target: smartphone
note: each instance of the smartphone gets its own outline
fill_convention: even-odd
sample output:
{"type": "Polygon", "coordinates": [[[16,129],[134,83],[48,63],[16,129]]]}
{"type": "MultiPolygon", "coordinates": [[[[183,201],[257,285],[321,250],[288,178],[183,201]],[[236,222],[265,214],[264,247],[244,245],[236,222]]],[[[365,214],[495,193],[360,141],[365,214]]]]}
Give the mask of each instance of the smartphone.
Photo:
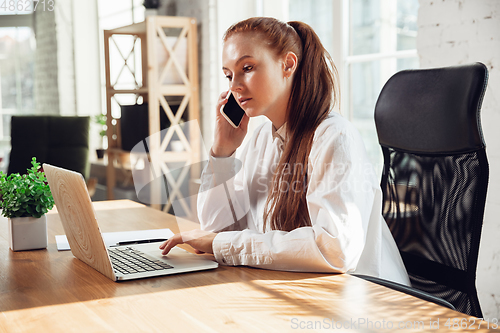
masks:
{"type": "Polygon", "coordinates": [[[243,109],[239,105],[230,90],[226,98],[228,101],[222,108],[221,112],[224,117],[234,128],[238,128],[245,113],[243,109]]]}

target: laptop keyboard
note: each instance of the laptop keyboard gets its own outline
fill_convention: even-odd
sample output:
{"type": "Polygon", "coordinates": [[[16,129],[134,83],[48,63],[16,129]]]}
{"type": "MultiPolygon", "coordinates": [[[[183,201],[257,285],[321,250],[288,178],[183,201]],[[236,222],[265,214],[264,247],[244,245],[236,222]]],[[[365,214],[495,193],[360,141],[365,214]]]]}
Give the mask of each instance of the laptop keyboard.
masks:
{"type": "Polygon", "coordinates": [[[114,270],[120,273],[125,274],[139,273],[144,272],[161,270],[168,269],[173,267],[161,261],[146,257],[143,253],[139,251],[132,248],[110,248],[108,250],[114,270]]]}

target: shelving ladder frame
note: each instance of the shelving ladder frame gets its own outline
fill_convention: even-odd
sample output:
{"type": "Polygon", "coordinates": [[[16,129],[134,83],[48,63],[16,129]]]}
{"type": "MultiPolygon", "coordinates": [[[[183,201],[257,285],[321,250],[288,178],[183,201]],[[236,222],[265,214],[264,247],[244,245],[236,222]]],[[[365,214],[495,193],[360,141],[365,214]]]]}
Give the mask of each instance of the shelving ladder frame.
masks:
{"type": "MultiPolygon", "coordinates": [[[[190,208],[181,193],[181,186],[190,170],[192,179],[199,176],[200,146],[199,128],[189,131],[189,139],[184,136],[178,125],[184,112],[188,110],[188,121],[199,119],[199,107],[197,33],[197,26],[195,18],[185,17],[151,16],[142,22],[110,30],[104,30],[106,89],[108,154],[107,175],[107,195],[108,201],[114,199],[114,188],[116,184],[115,161],[121,152],[120,132],[115,133],[111,111],[114,94],[133,94],[145,96],[149,105],[149,154],[148,159],[151,166],[150,180],[160,174],[164,174],[171,190],[168,194],[168,200],[163,206],[163,210],[168,212],[176,198],[188,216],[194,214],[193,202],[190,208]],[[113,39],[113,35],[132,35],[140,39],[141,47],[142,73],[142,80],[143,86],[139,87],[136,75],[127,62],[130,54],[135,51],[136,43],[135,38],[131,53],[123,53],[113,39]],[[111,83],[110,58],[110,43],[115,43],[117,49],[124,62],[117,79],[123,70],[130,70],[136,82],[136,89],[114,89],[117,82],[111,83]],[[187,38],[187,72],[182,68],[175,52],[182,38],[187,38]],[[162,141],[160,135],[153,135],[160,132],[160,105],[162,106],[171,124],[166,136],[162,141]],[[175,67],[182,80],[182,84],[163,84],[167,72],[170,67],[175,67]],[[175,130],[184,148],[184,152],[165,151],[175,130]],[[169,45],[163,28],[178,28],[182,29],[173,48],[169,45]],[[156,48],[158,38],[168,55],[168,60],[161,69],[158,63],[156,48]],[[178,178],[174,179],[167,164],[171,162],[184,162],[184,167],[178,178]],[[181,96],[182,100],[175,114],[171,110],[169,102],[166,96],[181,96]]],[[[152,180],[150,190],[150,200],[152,208],[161,209],[162,190],[159,182],[152,180]]]]}

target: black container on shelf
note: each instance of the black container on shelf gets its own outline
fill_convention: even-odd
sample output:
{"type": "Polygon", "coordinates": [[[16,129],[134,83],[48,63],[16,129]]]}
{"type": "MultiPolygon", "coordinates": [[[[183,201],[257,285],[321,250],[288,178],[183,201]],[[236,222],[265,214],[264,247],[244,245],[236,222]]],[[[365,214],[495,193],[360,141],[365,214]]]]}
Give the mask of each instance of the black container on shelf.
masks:
{"type": "MultiPolygon", "coordinates": [[[[121,105],[121,114],[120,125],[122,149],[125,151],[131,151],[135,145],[149,136],[149,126],[148,103],[142,103],[144,104],[126,105],[121,105]]],[[[170,122],[162,107],[160,105],[160,129],[162,130],[166,129],[170,126],[170,122]]],[[[178,109],[178,105],[169,105],[174,115],[178,109]]]]}

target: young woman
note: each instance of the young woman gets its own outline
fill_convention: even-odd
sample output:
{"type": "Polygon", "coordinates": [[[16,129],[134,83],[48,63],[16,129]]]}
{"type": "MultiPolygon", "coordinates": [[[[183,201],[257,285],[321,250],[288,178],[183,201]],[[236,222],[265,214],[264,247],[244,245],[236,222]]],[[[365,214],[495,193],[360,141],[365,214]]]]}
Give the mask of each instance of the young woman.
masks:
{"type": "Polygon", "coordinates": [[[216,130],[209,163],[202,176],[202,183],[198,199],[198,213],[202,231],[175,235],[159,247],[165,255],[176,244],[188,243],[198,252],[213,253],[219,263],[227,265],[244,265],[277,270],[338,273],[351,272],[376,276],[409,285],[407,274],[392,236],[381,214],[382,196],[378,183],[368,159],[360,136],[353,126],[339,115],[331,111],[338,98],[335,66],[312,28],[303,22],[285,23],[272,18],[251,18],[233,25],[225,32],[223,52],[223,71],[229,81],[230,90],[246,114],[238,128],[233,128],[219,111],[226,102],[227,91],[220,95],[216,111],[216,130]],[[261,115],[271,120],[258,128],[241,154],[241,161],[232,158],[246,136],[249,117],[261,115]]]}

